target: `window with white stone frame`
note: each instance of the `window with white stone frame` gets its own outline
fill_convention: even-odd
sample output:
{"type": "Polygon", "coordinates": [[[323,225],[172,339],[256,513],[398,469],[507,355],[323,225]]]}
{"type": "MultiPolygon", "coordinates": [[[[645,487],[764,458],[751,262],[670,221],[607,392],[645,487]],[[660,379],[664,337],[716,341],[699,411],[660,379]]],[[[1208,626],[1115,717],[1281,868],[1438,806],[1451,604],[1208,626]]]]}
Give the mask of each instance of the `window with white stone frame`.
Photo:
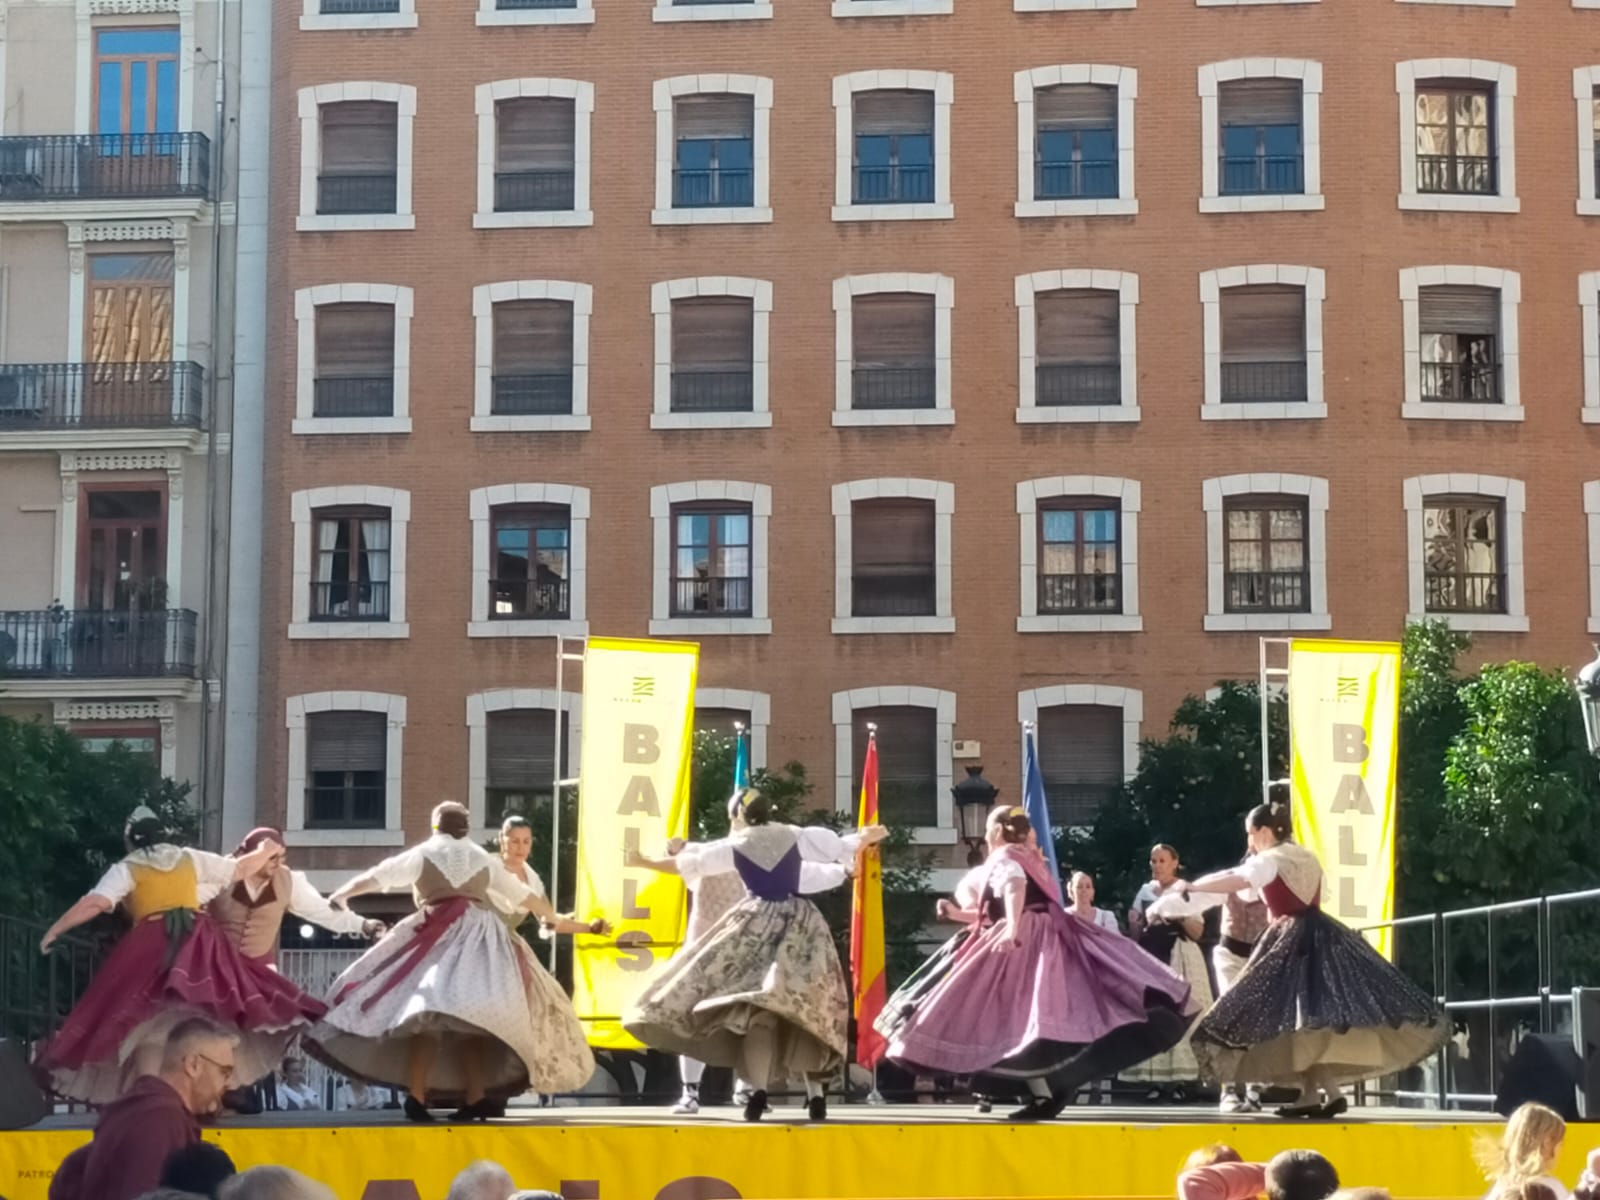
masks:
{"type": "Polygon", "coordinates": [[[1475,59],[1444,58],[1405,61],[1395,65],[1400,117],[1400,208],[1409,210],[1511,213],[1521,211],[1517,191],[1514,113],[1518,71],[1512,66],[1475,59]]]}
{"type": "Polygon", "coordinates": [[[1136,313],[1139,300],[1139,277],[1132,272],[1076,269],[1037,272],[1016,277],[1014,293],[1019,319],[1018,423],[1139,421],[1136,313]]]}
{"type": "Polygon", "coordinates": [[[1583,484],[1583,501],[1586,518],[1588,547],[1590,611],[1586,630],[1592,634],[1600,633],[1600,481],[1590,481],[1583,484]]]}
{"type": "Polygon", "coordinates": [[[1600,271],[1583,273],[1579,277],[1579,298],[1581,318],[1582,353],[1584,388],[1582,419],[1585,423],[1600,423],[1600,271]]]}
{"type": "Polygon", "coordinates": [[[1022,481],[1017,484],[1017,510],[1020,524],[1021,612],[1017,621],[1017,632],[1137,632],[1144,628],[1139,605],[1138,537],[1141,490],[1138,481],[1103,476],[1061,476],[1022,481]]]}
{"type": "Polygon", "coordinates": [[[1013,0],[1013,11],[1024,13],[1128,9],[1135,8],[1138,0],[1013,0]]]}
{"type": "Polygon", "coordinates": [[[652,429],[742,429],[771,427],[772,419],[769,404],[769,352],[772,285],[766,280],[719,276],[670,280],[652,285],[652,304],[655,326],[654,403],[650,421],[652,429]]]}
{"type": "Polygon", "coordinates": [[[954,91],[953,74],[923,70],[868,70],[835,77],[832,88],[836,123],[836,179],[834,221],[880,221],[954,218],[951,196],[950,125],[954,91]]]}
{"type": "Polygon", "coordinates": [[[472,544],[472,606],[468,637],[517,637],[584,636],[588,630],[586,606],[587,556],[587,527],[591,499],[587,488],[545,483],[512,483],[473,489],[469,495],[472,544]]]}
{"type": "Polygon", "coordinates": [[[1013,79],[1018,121],[1018,198],[1014,214],[1019,217],[1130,215],[1139,211],[1134,192],[1134,110],[1138,89],[1136,69],[1105,64],[1069,64],[1018,71],[1013,79]]]}
{"type": "Polygon", "coordinates": [[[475,839],[482,841],[497,834],[504,818],[511,815],[532,816],[536,806],[549,804],[558,768],[565,780],[577,777],[582,724],[581,694],[542,688],[499,688],[467,695],[466,718],[469,751],[467,797],[475,839]],[[557,739],[557,712],[561,737],[557,739]]]}
{"type": "Polygon", "coordinates": [[[953,424],[950,341],[955,282],[948,276],[931,274],[885,273],[845,277],[834,282],[836,362],[835,426],[953,424]]]}
{"type": "Polygon", "coordinates": [[[1600,66],[1576,67],[1573,72],[1574,94],[1576,105],[1578,194],[1577,211],[1579,215],[1600,216],[1600,148],[1600,140],[1596,136],[1600,126],[1600,66]]]}
{"type": "Polygon", "coordinates": [[[344,283],[301,288],[295,292],[296,354],[295,414],[290,428],[294,434],[342,434],[409,433],[410,332],[413,307],[413,289],[390,284],[344,283]]]}
{"type": "Polygon", "coordinates": [[[1142,691],[1113,685],[1067,684],[1021,690],[1018,694],[1018,721],[1024,725],[1033,724],[1048,810],[1054,827],[1086,828],[1125,781],[1132,778],[1138,768],[1140,732],[1144,711],[1142,691]]]}
{"type": "Polygon", "coordinates": [[[410,492],[379,486],[341,485],[295,491],[290,498],[293,550],[290,638],[328,640],[408,638],[406,587],[410,492]]]}
{"type": "Polygon", "coordinates": [[[479,285],[472,291],[475,332],[474,408],[469,427],[478,432],[586,431],[592,426],[589,410],[589,336],[594,294],[590,284],[556,280],[518,280],[479,285]]]}
{"type": "Polygon", "coordinates": [[[773,17],[773,0],[655,0],[655,6],[652,10],[652,20],[656,22],[714,21],[764,20],[773,17]]]}
{"type": "Polygon", "coordinates": [[[289,696],[286,700],[287,766],[285,845],[292,847],[399,847],[406,841],[402,820],[403,739],[407,720],[407,705],[405,696],[363,691],[330,691],[289,696]]]}
{"type": "Polygon", "coordinates": [[[1445,265],[1401,269],[1399,280],[1405,373],[1402,417],[1413,419],[1522,421],[1525,413],[1520,399],[1519,342],[1520,276],[1517,272],[1471,265],[1445,265]]]}
{"type": "Polygon", "coordinates": [[[656,187],[653,224],[692,224],[769,223],[772,219],[770,192],[770,119],[774,96],[771,78],[733,74],[701,74],[657,80],[652,91],[656,123],[656,187]]]}
{"type": "Polygon", "coordinates": [[[545,0],[531,4],[526,0],[478,0],[477,26],[540,25],[570,25],[593,24],[595,20],[594,0],[545,0]]]}
{"type": "Polygon", "coordinates": [[[1286,473],[1251,473],[1208,479],[1202,487],[1207,536],[1207,608],[1202,627],[1211,632],[1321,631],[1332,628],[1327,591],[1327,518],[1329,491],[1326,479],[1286,473]]]}
{"type": "Polygon", "coordinates": [[[1525,599],[1523,530],[1526,505],[1525,485],[1521,480],[1471,473],[1452,473],[1411,477],[1403,483],[1408,552],[1408,623],[1432,619],[1444,620],[1454,629],[1466,632],[1528,632],[1529,626],[1525,599]]]}
{"type": "Polygon", "coordinates": [[[591,82],[560,78],[528,77],[481,84],[474,90],[478,130],[477,205],[473,220],[474,228],[584,227],[594,224],[591,199],[591,133],[596,90],[591,82]]]}
{"type": "Polygon", "coordinates": [[[1207,213],[1322,210],[1326,203],[1321,189],[1320,136],[1321,63],[1287,58],[1242,58],[1200,66],[1197,76],[1201,105],[1202,188],[1199,208],[1207,213]]]}
{"type": "Polygon", "coordinates": [[[1283,264],[1254,264],[1201,272],[1200,279],[1204,345],[1204,400],[1200,416],[1207,420],[1318,419],[1328,416],[1323,389],[1322,314],[1326,280],[1322,269],[1283,264]]]}
{"type": "Polygon", "coordinates": [[[300,173],[298,231],[414,230],[415,219],[412,207],[413,131],[417,107],[416,87],[388,82],[354,81],[304,87],[297,92],[300,133],[300,173]]]}
{"type": "Polygon", "coordinates": [[[744,689],[717,687],[697,687],[695,694],[695,723],[697,731],[707,729],[731,737],[733,732],[732,723],[736,721],[743,723],[747,737],[752,771],[765,767],[768,761],[768,736],[771,723],[771,697],[769,693],[744,689]]]}
{"type": "Polygon", "coordinates": [[[833,693],[832,704],[836,751],[835,806],[840,813],[855,814],[870,724],[877,725],[880,813],[896,823],[913,825],[913,841],[925,845],[954,845],[958,841],[951,788],[953,784],[952,750],[957,698],[954,692],[915,686],[862,687],[833,693]]]}
{"type": "Polygon", "coordinates": [[[954,0],[832,0],[832,16],[842,18],[871,17],[894,17],[946,15],[954,13],[954,0]]]}
{"type": "Polygon", "coordinates": [[[299,26],[302,31],[336,30],[397,29],[417,28],[418,23],[414,0],[304,0],[299,26]]]}
{"type": "Polygon", "coordinates": [[[771,633],[768,584],[768,531],[772,506],[770,485],[727,480],[699,480],[659,485],[651,488],[651,512],[653,529],[652,610],[649,632],[653,635],[762,635],[771,633]]]}
{"type": "Polygon", "coordinates": [[[835,613],[831,628],[835,634],[909,633],[954,633],[951,578],[954,484],[920,479],[879,478],[835,484],[831,490],[835,527],[835,613]]]}

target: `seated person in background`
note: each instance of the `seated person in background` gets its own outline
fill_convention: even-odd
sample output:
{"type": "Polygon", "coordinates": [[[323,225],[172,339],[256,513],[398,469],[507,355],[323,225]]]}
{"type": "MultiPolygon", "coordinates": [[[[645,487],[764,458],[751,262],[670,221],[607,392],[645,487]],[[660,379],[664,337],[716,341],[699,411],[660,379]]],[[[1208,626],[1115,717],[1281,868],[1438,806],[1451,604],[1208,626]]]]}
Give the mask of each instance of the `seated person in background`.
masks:
{"type": "Polygon", "coordinates": [[[229,1155],[217,1144],[201,1141],[174,1151],[163,1165],[160,1181],[161,1187],[214,1200],[223,1182],[237,1173],[235,1165],[229,1155]]]}
{"type": "Polygon", "coordinates": [[[339,1200],[329,1188],[293,1170],[279,1166],[258,1166],[236,1175],[224,1184],[218,1200],[339,1200]]]}
{"type": "Polygon", "coordinates": [[[1177,1200],[1251,1200],[1264,1194],[1270,1200],[1326,1200],[1339,1189],[1339,1178],[1331,1163],[1318,1152],[1307,1150],[1288,1150],[1280,1153],[1266,1164],[1220,1161],[1185,1171],[1178,1178],[1177,1200]]]}
{"type": "Polygon", "coordinates": [[[296,1058],[287,1058],[282,1065],[277,1090],[278,1109],[285,1111],[318,1110],[323,1107],[319,1092],[307,1082],[304,1061],[296,1058]]]}
{"type": "Polygon", "coordinates": [[[385,1090],[375,1089],[361,1079],[344,1079],[339,1082],[334,1091],[334,1109],[340,1111],[359,1110],[377,1110],[386,1107],[387,1094],[385,1090]]]}

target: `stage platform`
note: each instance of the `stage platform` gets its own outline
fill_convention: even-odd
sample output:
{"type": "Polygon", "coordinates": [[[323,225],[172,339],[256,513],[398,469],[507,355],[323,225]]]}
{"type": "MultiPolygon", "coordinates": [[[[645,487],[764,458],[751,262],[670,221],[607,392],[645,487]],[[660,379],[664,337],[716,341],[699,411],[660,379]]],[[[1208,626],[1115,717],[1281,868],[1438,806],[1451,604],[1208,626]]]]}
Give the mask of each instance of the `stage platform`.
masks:
{"type": "MultiPolygon", "coordinates": [[[[397,1111],[354,1113],[273,1113],[223,1120],[206,1132],[243,1166],[270,1162],[293,1166],[331,1185],[340,1200],[442,1200],[452,1176],[470,1161],[486,1157],[504,1163],[521,1187],[554,1189],[570,1200],[1171,1200],[1177,1170],[1191,1149],[1223,1141],[1253,1160],[1293,1146],[1319,1149],[1333,1161],[1347,1185],[1386,1185],[1398,1200],[1475,1200],[1486,1188],[1471,1159],[1476,1140],[1496,1135],[1493,1117],[1412,1109],[1362,1108],[1334,1122],[1291,1122],[1269,1115],[1221,1118],[1215,1110],[1196,1106],[1077,1106],[1046,1125],[1015,1125],[962,1104],[893,1105],[833,1104],[826,1123],[805,1122],[802,1107],[784,1102],[761,1123],[746,1124],[735,1107],[707,1107],[697,1118],[673,1118],[667,1109],[604,1106],[513,1109],[505,1120],[468,1126],[411,1124],[397,1111]]],[[[26,1132],[0,1134],[0,1195],[9,1200],[45,1200],[51,1171],[62,1156],[89,1137],[87,1119],[57,1116],[26,1132]]],[[[1576,1179],[1589,1145],[1576,1126],[1566,1148],[1560,1174],[1576,1179]]]]}

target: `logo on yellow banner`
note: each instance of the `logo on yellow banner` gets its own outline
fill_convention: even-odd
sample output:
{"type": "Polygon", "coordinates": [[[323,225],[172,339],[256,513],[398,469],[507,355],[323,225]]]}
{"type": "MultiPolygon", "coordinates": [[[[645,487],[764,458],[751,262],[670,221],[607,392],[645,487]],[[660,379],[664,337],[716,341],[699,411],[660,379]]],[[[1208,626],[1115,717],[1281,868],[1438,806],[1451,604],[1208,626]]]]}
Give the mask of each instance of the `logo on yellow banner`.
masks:
{"type": "Polygon", "coordinates": [[[628,849],[656,852],[672,837],[684,837],[688,830],[690,769],[698,645],[683,643],[590,638],[585,651],[576,900],[576,911],[584,916],[603,912],[617,928],[613,940],[579,938],[574,955],[574,1004],[592,1045],[614,1049],[641,1049],[641,1045],[621,1028],[621,1016],[682,942],[686,911],[685,891],[678,877],[623,866],[628,849]]]}

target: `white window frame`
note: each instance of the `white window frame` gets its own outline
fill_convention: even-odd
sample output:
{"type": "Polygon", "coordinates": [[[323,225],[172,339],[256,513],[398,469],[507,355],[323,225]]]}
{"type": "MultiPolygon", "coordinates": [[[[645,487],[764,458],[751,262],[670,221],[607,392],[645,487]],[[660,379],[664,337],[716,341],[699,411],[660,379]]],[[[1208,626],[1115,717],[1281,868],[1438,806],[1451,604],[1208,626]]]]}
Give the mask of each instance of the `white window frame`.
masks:
{"type": "Polygon", "coordinates": [[[773,15],[773,5],[771,0],[756,0],[752,3],[710,3],[700,0],[691,5],[674,6],[671,0],[656,0],[652,13],[652,21],[659,23],[762,20],[771,19],[773,15]]]}
{"type": "MultiPolygon", "coordinates": [[[[562,762],[563,775],[575,779],[582,742],[582,693],[543,688],[501,688],[472,693],[466,697],[466,720],[469,756],[468,761],[467,804],[470,812],[474,839],[481,842],[499,835],[499,828],[487,825],[487,723],[489,714],[506,711],[541,710],[558,714],[557,736],[563,723],[567,731],[566,755],[562,762]]],[[[537,864],[535,869],[543,871],[546,864],[537,864]]]]}
{"type": "MultiPolygon", "coordinates": [[[[1325,208],[1320,169],[1320,103],[1323,86],[1322,64],[1313,60],[1255,57],[1234,59],[1202,65],[1198,70],[1198,90],[1201,102],[1202,190],[1198,210],[1203,213],[1228,213],[1278,211],[1319,211],[1325,208]],[[1301,85],[1302,108],[1303,190],[1302,194],[1226,196],[1220,194],[1219,164],[1220,148],[1220,85],[1247,78],[1277,78],[1298,80],[1301,85]]],[[[1248,3],[1294,3],[1308,0],[1231,0],[1248,3]]],[[[1226,3],[1230,0],[1196,0],[1200,3],[1226,3]]]]}
{"type": "Polygon", "coordinates": [[[656,186],[652,223],[658,225],[684,225],[770,223],[773,217],[770,196],[770,122],[774,91],[771,78],[737,74],[702,74],[678,76],[656,81],[652,90],[656,125],[656,186]],[[746,95],[752,98],[752,207],[675,208],[673,204],[673,175],[675,167],[675,102],[681,97],[698,95],[746,95]]]}
{"type": "Polygon", "coordinates": [[[1582,354],[1584,385],[1582,420],[1588,424],[1600,423],[1600,271],[1580,273],[1578,283],[1582,338],[1582,354]]]}
{"type": "Polygon", "coordinates": [[[837,18],[894,17],[948,15],[954,13],[954,0],[832,0],[831,15],[837,18]]]}
{"type": "Polygon", "coordinates": [[[1136,273],[1108,270],[1073,269],[1036,272],[1017,276],[1013,288],[1019,323],[1018,404],[1016,419],[1018,424],[1139,422],[1136,314],[1140,298],[1139,277],[1136,273]],[[1089,289],[1115,292],[1119,298],[1119,355],[1122,403],[1114,406],[1038,406],[1037,401],[1037,294],[1068,289],[1089,289]]]}
{"type": "Polygon", "coordinates": [[[1425,4],[1446,4],[1470,6],[1495,7],[1514,7],[1518,0],[1396,0],[1397,3],[1425,4]]]}
{"type": "Polygon", "coordinates": [[[513,432],[587,431],[592,427],[589,411],[589,343],[594,293],[591,284],[570,281],[538,279],[506,281],[475,286],[473,292],[475,339],[474,407],[469,429],[476,432],[513,432]],[[548,300],[571,303],[573,311],[572,343],[573,411],[569,414],[493,414],[494,326],[494,304],[527,300],[548,300]]]}
{"type": "Polygon", "coordinates": [[[1123,737],[1123,754],[1122,779],[1127,782],[1136,776],[1140,760],[1140,740],[1144,709],[1143,690],[1112,685],[1084,684],[1065,684],[1018,690],[1017,711],[1019,724],[1033,724],[1037,730],[1040,709],[1064,706],[1089,706],[1120,709],[1122,713],[1123,737]]]}
{"type": "Polygon", "coordinates": [[[654,382],[650,428],[662,430],[771,428],[769,385],[770,322],[774,291],[770,281],[735,276],[703,276],[662,281],[652,285],[652,311],[654,318],[654,382]],[[752,300],[752,412],[675,412],[671,411],[672,345],[672,302],[693,297],[744,297],[752,300]]]}
{"type": "Polygon", "coordinates": [[[1208,632],[1299,632],[1326,631],[1332,628],[1327,585],[1327,515],[1329,507],[1329,486],[1326,479],[1292,473],[1251,473],[1207,479],[1203,484],[1203,503],[1207,535],[1207,608],[1202,627],[1208,632]],[[1310,611],[1303,613],[1230,613],[1226,611],[1226,574],[1225,501],[1232,496],[1302,496],[1307,502],[1306,552],[1310,611]]]}
{"type": "Polygon", "coordinates": [[[919,845],[955,845],[959,841],[951,789],[954,778],[953,746],[957,707],[956,692],[916,686],[884,686],[857,688],[833,693],[832,704],[836,754],[835,809],[854,819],[859,798],[855,793],[853,729],[855,710],[885,707],[914,707],[931,709],[935,712],[936,732],[937,825],[913,828],[912,840],[919,845]]]}
{"type": "Polygon", "coordinates": [[[295,413],[290,432],[299,435],[376,434],[411,433],[412,425],[409,408],[410,333],[414,301],[411,287],[373,283],[336,283],[302,288],[295,291],[296,357],[295,413]],[[393,414],[387,417],[354,417],[318,418],[314,416],[317,310],[322,306],[341,303],[374,303],[392,306],[394,317],[393,414]]]}
{"type": "Polygon", "coordinates": [[[576,0],[575,7],[571,9],[535,10],[531,9],[499,10],[496,6],[496,0],[480,0],[475,22],[479,26],[551,25],[572,25],[593,24],[596,18],[592,0],[576,0]]]}
{"type": "Polygon", "coordinates": [[[1201,272],[1199,282],[1203,316],[1204,360],[1204,396],[1201,412],[1201,420],[1228,420],[1325,419],[1328,413],[1324,390],[1322,313],[1325,296],[1325,276],[1324,269],[1286,264],[1251,264],[1201,272]],[[1298,287],[1303,290],[1305,321],[1304,341],[1305,347],[1307,398],[1306,402],[1254,403],[1224,403],[1222,397],[1222,332],[1221,292],[1232,287],[1272,285],[1298,287]]]}
{"type": "Polygon", "coordinates": [[[1589,584],[1590,608],[1586,631],[1592,634],[1600,634],[1600,480],[1583,483],[1583,501],[1586,518],[1589,571],[1589,584]]]}
{"type": "Polygon", "coordinates": [[[834,484],[831,493],[834,522],[835,570],[835,611],[830,630],[835,634],[867,634],[906,633],[952,634],[956,631],[952,603],[952,532],[955,488],[953,483],[911,478],[874,478],[834,484]],[[853,505],[856,501],[888,498],[917,499],[933,502],[935,514],[935,567],[936,607],[935,615],[862,617],[852,616],[853,544],[853,505]]]}
{"type": "MultiPolygon", "coordinates": [[[[1576,67],[1573,72],[1573,88],[1577,114],[1578,192],[1576,210],[1579,215],[1600,216],[1600,198],[1596,192],[1595,135],[1593,104],[1596,88],[1600,88],[1600,66],[1576,67]]],[[[1600,8],[1600,0],[1594,0],[1592,7],[1600,8]]],[[[1579,7],[1578,0],[1574,0],[1574,6],[1579,7]]]]}
{"type": "Polygon", "coordinates": [[[414,126],[417,108],[417,89],[411,85],[371,81],[352,81],[303,87],[298,92],[298,112],[300,127],[300,197],[296,228],[300,231],[414,230],[413,179],[414,126]],[[320,160],[320,110],[322,105],[347,101],[378,101],[394,103],[397,108],[396,212],[391,214],[318,214],[317,209],[320,160]]]}
{"type": "Polygon", "coordinates": [[[1526,418],[1520,399],[1519,342],[1520,273],[1513,271],[1470,265],[1443,265],[1400,269],[1399,282],[1402,315],[1403,359],[1405,367],[1403,418],[1428,420],[1522,421],[1526,418]],[[1498,404],[1421,401],[1420,314],[1420,290],[1429,286],[1480,286],[1500,291],[1500,331],[1503,401],[1498,404]]]}
{"type": "Polygon", "coordinates": [[[1197,6],[1206,7],[1240,6],[1296,4],[1317,3],[1321,0],[1195,0],[1197,6]]]}
{"type": "Polygon", "coordinates": [[[768,766],[768,735],[771,722],[771,695],[766,692],[732,688],[712,687],[698,687],[695,693],[695,709],[719,708],[749,712],[750,719],[747,729],[749,736],[750,771],[754,771],[768,766]]]}
{"type": "Polygon", "coordinates": [[[899,272],[856,275],[835,280],[833,287],[836,355],[835,400],[832,422],[835,427],[950,425],[956,420],[952,405],[952,315],[954,303],[954,278],[940,274],[899,272]],[[888,293],[924,294],[934,296],[935,320],[935,408],[929,409],[885,410],[854,410],[853,406],[853,305],[854,297],[888,293]]]}
{"type": "Polygon", "coordinates": [[[291,614],[288,637],[292,639],[327,640],[385,640],[409,638],[406,601],[407,535],[411,507],[409,490],[362,485],[336,485],[302,490],[291,493],[292,544],[293,548],[291,614]],[[390,523],[389,577],[390,601],[388,622],[319,622],[311,620],[311,590],[314,577],[313,546],[314,517],[317,510],[345,506],[369,506],[388,510],[390,523]]]}
{"type": "Polygon", "coordinates": [[[1018,633],[1139,632],[1144,628],[1139,608],[1138,527],[1142,503],[1140,482],[1119,477],[1076,475],[1023,480],[1016,485],[1016,504],[1020,527],[1021,609],[1016,626],[1018,633]],[[1039,506],[1043,500],[1087,496],[1107,498],[1118,502],[1119,528],[1119,571],[1123,611],[1115,614],[1039,614],[1038,605],[1039,506]]]}
{"type": "Polygon", "coordinates": [[[833,102],[835,110],[836,185],[832,219],[837,222],[856,221],[944,220],[955,217],[951,193],[951,111],[954,95],[954,75],[948,72],[885,69],[858,71],[833,78],[833,102]],[[858,92],[880,90],[921,90],[933,93],[934,202],[921,204],[855,204],[853,197],[853,99],[858,92]]]}
{"type": "Polygon", "coordinates": [[[1014,97],[1017,108],[1018,136],[1018,197],[1013,213],[1018,218],[1131,215],[1138,213],[1134,174],[1135,106],[1138,95],[1138,72],[1134,68],[1105,64],[1067,64],[1017,71],[1014,77],[1014,97]],[[1036,199],[1036,93],[1039,89],[1068,84],[1091,84],[1116,88],[1117,98],[1118,194],[1116,198],[1092,199],[1036,199]]]}
{"type": "Polygon", "coordinates": [[[1397,203],[1402,210],[1496,213],[1520,213],[1515,164],[1515,104],[1518,70],[1513,66],[1476,59],[1440,58],[1398,62],[1395,69],[1400,121],[1400,191],[1397,203]],[[1418,193],[1417,185],[1415,93],[1418,81],[1444,78],[1468,79],[1493,84],[1494,136],[1498,193],[1492,196],[1474,196],[1418,193]]]}
{"type": "Polygon", "coordinates": [[[1526,490],[1523,481],[1498,476],[1464,473],[1420,475],[1403,480],[1408,552],[1408,623],[1442,619],[1454,630],[1466,632],[1529,632],[1530,624],[1526,611],[1523,526],[1526,509],[1526,490]],[[1425,611],[1425,560],[1424,511],[1428,497],[1438,495],[1474,496],[1502,501],[1504,517],[1503,527],[1507,611],[1503,614],[1471,614],[1429,613],[1425,611]]]}
{"type": "Polygon", "coordinates": [[[286,700],[286,726],[288,734],[284,842],[288,847],[397,847],[405,844],[402,809],[403,742],[407,719],[407,697],[387,693],[356,691],[326,691],[288,696],[286,700]],[[315,829],[306,827],[305,792],[307,781],[307,716],[330,711],[363,711],[383,714],[387,721],[385,783],[385,826],[381,829],[315,829]]]}
{"type": "Polygon", "coordinates": [[[591,82],[564,78],[527,77],[480,84],[475,88],[475,109],[478,130],[477,207],[473,217],[473,228],[563,228],[592,226],[594,222],[591,199],[592,125],[596,86],[591,82]],[[572,210],[548,212],[500,212],[495,210],[495,169],[497,150],[496,106],[500,101],[524,98],[572,99],[574,106],[574,201],[572,210]]]}
{"type": "Polygon", "coordinates": [[[652,614],[647,631],[652,635],[704,635],[708,636],[767,635],[773,631],[769,610],[769,529],[772,506],[770,485],[728,480],[693,480],[654,486],[649,493],[653,535],[652,614]],[[751,506],[751,617],[717,617],[697,618],[671,617],[671,588],[673,547],[672,510],[673,505],[708,501],[730,501],[751,506]]]}
{"type": "Polygon", "coordinates": [[[418,24],[414,0],[399,0],[399,11],[394,13],[369,13],[323,14],[320,10],[321,0],[303,0],[302,14],[299,21],[299,28],[303,31],[337,30],[398,29],[416,28],[418,24]]]}
{"type": "Polygon", "coordinates": [[[1135,8],[1137,0],[1013,0],[1013,10],[1020,13],[1128,9],[1135,8]]]}
{"type": "Polygon", "coordinates": [[[585,637],[588,633],[586,605],[587,555],[587,523],[590,513],[589,488],[550,483],[511,483],[472,489],[469,495],[472,547],[472,581],[471,619],[467,627],[468,638],[585,637]],[[489,592],[493,554],[492,537],[492,512],[495,507],[534,504],[563,505],[569,512],[568,576],[570,617],[563,619],[494,620],[489,613],[489,592]]]}

